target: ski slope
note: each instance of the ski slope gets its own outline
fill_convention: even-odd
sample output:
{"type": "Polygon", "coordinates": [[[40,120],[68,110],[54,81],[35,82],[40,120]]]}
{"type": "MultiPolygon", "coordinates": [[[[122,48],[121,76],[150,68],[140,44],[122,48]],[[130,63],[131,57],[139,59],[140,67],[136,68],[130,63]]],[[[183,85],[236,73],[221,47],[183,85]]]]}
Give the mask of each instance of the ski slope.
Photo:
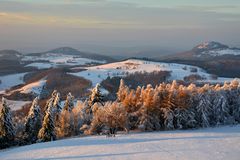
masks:
{"type": "MultiPolygon", "coordinates": [[[[75,73],[70,73],[73,74],[73,75],[83,77],[91,81],[92,81],[93,85],[100,83],[108,77],[125,76],[129,73],[142,72],[164,71],[170,71],[171,75],[170,80],[182,80],[187,76],[194,74],[198,74],[199,75],[204,79],[200,81],[207,82],[215,83],[218,82],[230,81],[233,79],[231,78],[218,77],[218,79],[212,79],[211,75],[209,74],[204,70],[198,67],[194,66],[181,64],[173,63],[167,63],[157,62],[147,61],[134,59],[130,59],[125,61],[106,64],[90,67],[85,67],[81,69],[85,69],[87,70],[75,73]],[[192,68],[197,70],[196,72],[192,72],[192,68]]],[[[82,67],[77,67],[72,69],[79,69],[82,67]]]]}
{"type": "Polygon", "coordinates": [[[239,160],[240,154],[240,125],[231,127],[230,126],[195,130],[175,131],[170,131],[154,132],[142,133],[120,134],[112,138],[107,138],[104,136],[97,136],[60,140],[52,142],[34,144],[32,145],[8,149],[0,151],[0,160],[61,160],[68,159],[106,160],[114,159],[119,160],[145,160],[149,159],[154,160],[199,160],[239,160]]]}

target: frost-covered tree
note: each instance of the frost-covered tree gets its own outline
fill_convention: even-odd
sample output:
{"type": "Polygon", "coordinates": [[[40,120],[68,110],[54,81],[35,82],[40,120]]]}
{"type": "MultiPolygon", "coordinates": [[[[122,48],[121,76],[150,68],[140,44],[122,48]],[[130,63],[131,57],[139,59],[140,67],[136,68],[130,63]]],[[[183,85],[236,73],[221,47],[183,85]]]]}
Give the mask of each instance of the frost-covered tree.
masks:
{"type": "Polygon", "coordinates": [[[87,114],[85,110],[86,106],[87,106],[85,102],[79,101],[77,101],[76,107],[74,107],[72,111],[74,119],[74,131],[76,135],[81,134],[79,133],[85,132],[80,130],[83,125],[88,123],[89,124],[91,123],[87,121],[90,121],[90,116],[87,116],[90,114],[87,114]]]}
{"type": "Polygon", "coordinates": [[[213,119],[212,121],[213,125],[230,124],[234,122],[231,122],[230,114],[229,109],[229,105],[227,99],[227,98],[224,91],[222,90],[218,90],[220,91],[216,91],[216,93],[214,97],[213,104],[213,119]]]}
{"type": "Polygon", "coordinates": [[[74,98],[71,93],[68,93],[64,106],[64,108],[63,109],[68,111],[72,111],[72,110],[74,107],[74,98]]]}
{"type": "Polygon", "coordinates": [[[51,103],[48,103],[48,107],[46,108],[48,108],[45,114],[44,119],[42,125],[42,127],[39,132],[38,135],[39,140],[42,141],[46,142],[47,141],[51,141],[56,140],[55,127],[54,122],[54,118],[52,114],[52,108],[53,104],[52,101],[48,101],[51,103]]]}
{"type": "Polygon", "coordinates": [[[224,88],[227,92],[227,97],[229,106],[230,114],[235,121],[235,123],[240,123],[240,89],[239,85],[240,85],[238,80],[236,79],[235,79],[227,86],[229,87],[224,88]]]}
{"type": "Polygon", "coordinates": [[[60,116],[60,125],[58,129],[58,137],[69,137],[74,135],[74,119],[72,111],[64,110],[63,110],[60,116]]]}
{"type": "Polygon", "coordinates": [[[27,140],[32,142],[33,143],[37,141],[37,139],[38,133],[41,127],[41,117],[40,108],[38,104],[38,97],[36,97],[33,101],[29,111],[28,115],[26,119],[25,128],[25,133],[27,140]]]}
{"type": "Polygon", "coordinates": [[[55,126],[58,127],[59,127],[60,123],[59,125],[59,120],[62,108],[61,109],[60,100],[60,93],[55,90],[54,91],[52,95],[53,103],[53,115],[55,123],[55,126]]]}
{"type": "Polygon", "coordinates": [[[127,119],[127,113],[125,109],[120,103],[114,102],[108,102],[102,107],[98,107],[98,108],[94,114],[94,116],[91,124],[90,133],[93,133],[97,131],[101,131],[101,129],[105,127],[109,129],[109,134],[114,136],[118,129],[120,129],[120,128],[125,130],[128,131],[127,124],[128,124],[127,119]]]}
{"type": "Polygon", "coordinates": [[[164,121],[164,126],[166,130],[170,130],[174,129],[174,123],[173,125],[174,116],[174,112],[171,108],[167,107],[165,108],[163,108],[161,109],[163,113],[164,121]]]}
{"type": "Polygon", "coordinates": [[[0,148],[4,148],[10,145],[10,142],[14,140],[15,134],[14,127],[12,121],[11,115],[11,111],[9,107],[6,102],[5,98],[2,98],[2,106],[0,112],[0,148]]]}
{"type": "Polygon", "coordinates": [[[126,97],[128,93],[128,89],[129,90],[127,86],[125,84],[124,80],[122,79],[121,78],[119,88],[117,94],[117,99],[119,102],[123,102],[126,97]]]}
{"type": "Polygon", "coordinates": [[[57,114],[61,112],[60,97],[60,93],[55,90],[54,91],[52,95],[53,101],[53,107],[56,113],[57,114]]]}
{"type": "MultiPolygon", "coordinates": [[[[198,96],[199,102],[197,106],[196,105],[197,120],[198,124],[202,127],[209,127],[211,122],[210,121],[210,116],[212,108],[211,98],[209,92],[206,91],[202,92],[202,90],[200,94],[199,92],[199,98],[198,96]]],[[[209,88],[208,90],[210,90],[209,88]]]]}
{"type": "Polygon", "coordinates": [[[92,89],[91,94],[89,97],[89,98],[88,102],[89,106],[93,106],[95,103],[99,103],[103,106],[104,105],[103,102],[103,96],[100,90],[100,84],[96,84],[95,88],[92,89]]]}

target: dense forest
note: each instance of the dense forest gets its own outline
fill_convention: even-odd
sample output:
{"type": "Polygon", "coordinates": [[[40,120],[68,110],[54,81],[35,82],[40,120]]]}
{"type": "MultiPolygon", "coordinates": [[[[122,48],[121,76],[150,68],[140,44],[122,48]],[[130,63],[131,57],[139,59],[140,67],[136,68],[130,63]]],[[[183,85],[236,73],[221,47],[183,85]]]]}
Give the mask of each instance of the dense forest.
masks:
{"type": "Polygon", "coordinates": [[[118,91],[116,100],[112,101],[105,101],[100,89],[99,83],[93,89],[88,99],[84,101],[76,101],[70,92],[67,96],[63,107],[61,104],[61,97],[59,92],[55,90],[45,105],[40,107],[38,96],[34,99],[26,117],[17,115],[12,116],[10,107],[6,102],[5,98],[2,98],[2,104],[0,112],[0,148],[4,148],[12,146],[21,145],[50,141],[67,137],[76,136],[80,136],[98,134],[104,134],[108,136],[114,136],[119,131],[124,131],[128,132],[132,130],[149,131],[165,130],[184,129],[191,129],[203,127],[212,127],[222,125],[232,125],[240,123],[240,84],[238,80],[234,80],[230,83],[211,85],[207,84],[201,87],[191,84],[186,86],[179,84],[175,81],[171,83],[161,83],[155,86],[149,85],[132,89],[125,85],[124,80],[121,80],[118,91]]]}

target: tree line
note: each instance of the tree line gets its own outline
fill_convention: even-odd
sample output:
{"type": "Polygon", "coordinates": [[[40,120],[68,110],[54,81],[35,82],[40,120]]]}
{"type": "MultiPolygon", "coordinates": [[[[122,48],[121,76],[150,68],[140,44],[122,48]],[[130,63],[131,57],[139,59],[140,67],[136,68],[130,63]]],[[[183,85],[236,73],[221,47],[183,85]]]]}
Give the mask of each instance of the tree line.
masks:
{"type": "Polygon", "coordinates": [[[105,102],[98,83],[93,89],[88,99],[84,101],[76,101],[70,92],[67,96],[64,105],[62,106],[59,92],[55,90],[47,102],[42,113],[38,104],[38,97],[34,99],[29,110],[28,116],[23,119],[17,119],[17,117],[12,117],[10,108],[3,97],[2,102],[2,106],[0,112],[0,147],[3,148],[14,145],[21,145],[39,142],[44,142],[79,135],[105,134],[108,136],[114,136],[117,131],[123,130],[127,132],[131,130],[152,131],[162,130],[189,129],[204,127],[210,127],[214,126],[236,124],[240,123],[240,84],[238,80],[234,80],[228,83],[212,85],[206,84],[201,87],[191,84],[187,86],[181,85],[174,81],[171,83],[162,83],[154,87],[150,85],[139,87],[135,89],[130,89],[121,79],[117,95],[116,101],[109,101],[105,102]]]}

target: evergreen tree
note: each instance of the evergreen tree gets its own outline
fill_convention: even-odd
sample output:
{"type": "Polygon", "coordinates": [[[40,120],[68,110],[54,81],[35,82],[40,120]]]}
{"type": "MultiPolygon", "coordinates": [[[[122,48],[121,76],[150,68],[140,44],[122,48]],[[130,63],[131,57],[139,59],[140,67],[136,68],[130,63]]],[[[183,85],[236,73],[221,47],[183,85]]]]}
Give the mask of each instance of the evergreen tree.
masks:
{"type": "Polygon", "coordinates": [[[33,101],[27,117],[25,125],[25,133],[27,137],[27,140],[32,142],[33,143],[37,141],[37,139],[38,133],[41,127],[41,117],[40,108],[38,104],[38,97],[36,97],[33,101]]]}
{"type": "Polygon", "coordinates": [[[47,109],[48,108],[45,114],[43,122],[42,127],[39,132],[38,135],[39,140],[42,141],[46,142],[47,141],[51,141],[56,140],[55,130],[54,119],[53,115],[52,114],[52,108],[53,104],[52,101],[49,101],[48,105],[47,109]]]}
{"type": "Polygon", "coordinates": [[[167,108],[163,108],[161,109],[163,113],[164,121],[164,125],[165,129],[170,130],[174,129],[174,125],[173,122],[174,118],[174,114],[173,110],[169,107],[165,107],[167,108]]]}
{"type": "Polygon", "coordinates": [[[55,90],[54,91],[52,95],[53,101],[53,107],[56,113],[57,114],[61,112],[60,97],[60,93],[55,90]]]}
{"type": "Polygon", "coordinates": [[[88,101],[89,106],[93,106],[95,103],[99,103],[103,106],[104,105],[103,102],[103,96],[100,90],[100,84],[96,84],[95,88],[92,89],[91,94],[88,101]]]}
{"type": "Polygon", "coordinates": [[[214,97],[213,106],[213,121],[214,125],[227,124],[233,123],[231,121],[230,123],[229,106],[227,99],[227,98],[224,91],[222,90],[218,91],[214,91],[217,92],[214,97]]]}
{"type": "MultiPolygon", "coordinates": [[[[210,98],[210,94],[206,91],[200,93],[198,99],[199,97],[199,102],[197,106],[196,107],[197,117],[197,121],[201,127],[209,127],[210,125],[210,116],[212,108],[211,106],[212,106],[211,100],[210,98]]],[[[210,90],[209,88],[208,90],[210,90]]]]}
{"type": "Polygon", "coordinates": [[[70,92],[69,92],[66,99],[64,106],[64,110],[71,111],[72,111],[72,110],[74,107],[74,98],[70,92]]]}
{"type": "Polygon", "coordinates": [[[60,93],[55,90],[54,93],[55,91],[55,96],[53,96],[53,110],[54,110],[53,114],[55,122],[56,127],[60,126],[59,125],[59,119],[61,112],[62,109],[60,103],[60,93]]]}
{"type": "Polygon", "coordinates": [[[2,101],[2,106],[0,112],[0,148],[4,148],[10,145],[12,141],[13,141],[15,136],[14,127],[12,121],[11,115],[11,111],[9,107],[6,102],[5,98],[3,96],[2,101]]]}

